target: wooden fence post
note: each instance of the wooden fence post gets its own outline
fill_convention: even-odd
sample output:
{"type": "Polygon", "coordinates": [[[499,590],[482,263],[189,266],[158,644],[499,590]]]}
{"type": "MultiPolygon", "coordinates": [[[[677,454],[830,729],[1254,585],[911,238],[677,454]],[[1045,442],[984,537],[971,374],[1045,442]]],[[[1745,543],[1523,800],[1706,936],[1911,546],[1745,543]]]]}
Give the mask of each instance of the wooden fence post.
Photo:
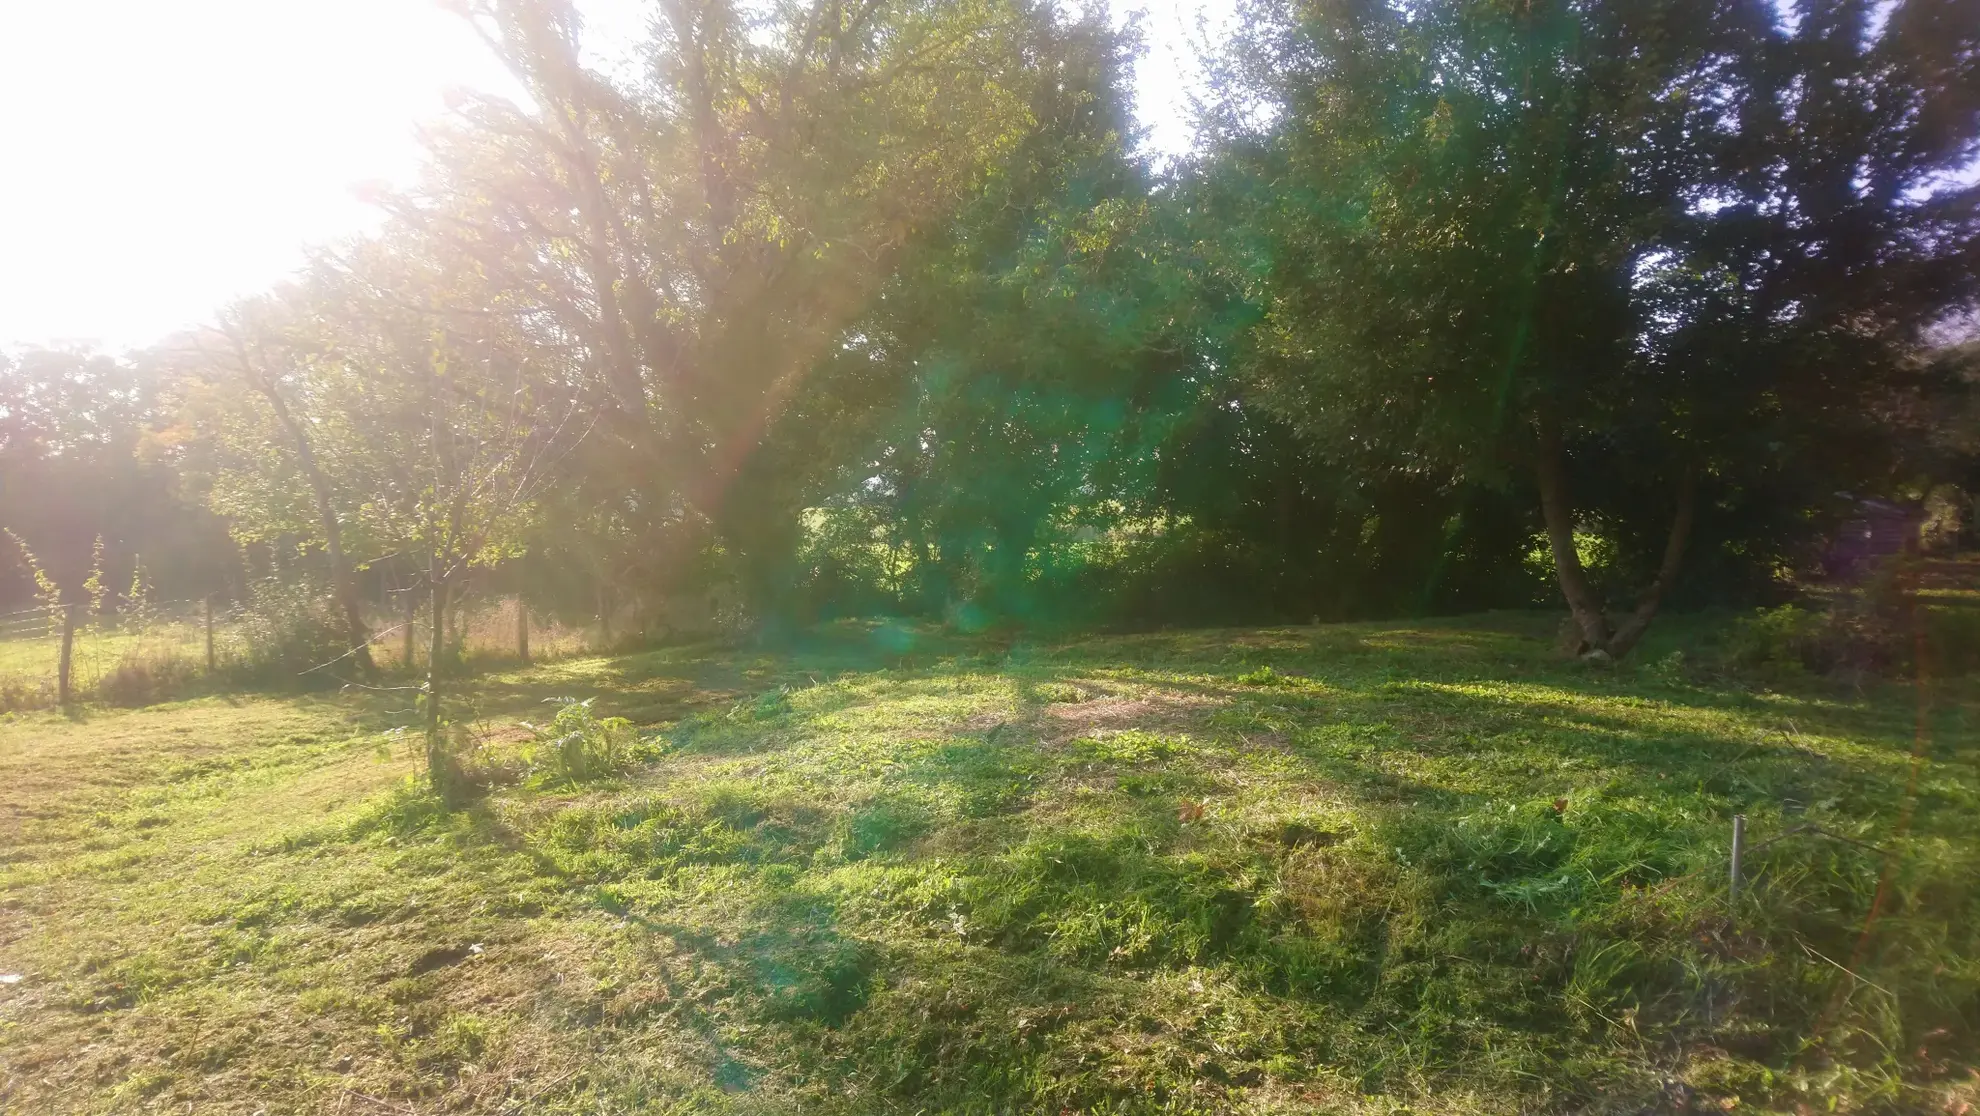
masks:
{"type": "Polygon", "coordinates": [[[216,672],[216,659],[214,633],[213,604],[212,596],[210,594],[204,598],[204,630],[206,669],[209,676],[216,672]]]}
{"type": "Polygon", "coordinates": [[[73,605],[62,607],[62,627],[58,676],[58,703],[66,708],[72,701],[72,663],[75,622],[73,605]]]}
{"type": "Polygon", "coordinates": [[[527,603],[519,593],[516,599],[516,635],[519,658],[522,663],[527,664],[531,661],[529,618],[527,603]]]}

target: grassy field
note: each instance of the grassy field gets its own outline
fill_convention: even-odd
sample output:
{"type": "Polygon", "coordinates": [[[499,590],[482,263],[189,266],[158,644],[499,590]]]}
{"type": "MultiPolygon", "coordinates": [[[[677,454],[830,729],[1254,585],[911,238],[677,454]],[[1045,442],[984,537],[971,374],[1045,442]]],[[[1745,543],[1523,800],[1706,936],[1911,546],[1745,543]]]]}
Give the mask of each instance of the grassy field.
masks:
{"type": "Polygon", "coordinates": [[[11,714],[0,729],[0,1112],[431,1113],[1946,1112],[1980,1111],[1980,758],[1974,684],[1764,687],[1699,672],[1710,628],[1672,622],[1632,665],[1600,670],[1554,658],[1551,617],[1498,614],[1449,622],[1159,634],[1048,645],[953,639],[898,627],[837,626],[778,656],[703,647],[568,661],[477,681],[469,732],[497,759],[517,752],[553,697],[587,698],[640,726],[642,760],[622,776],[579,786],[511,784],[449,814],[417,790],[409,694],[212,698],[135,710],[11,714]],[[1734,812],[1750,822],[1749,892],[1729,905],[1725,862],[1734,812]]]}

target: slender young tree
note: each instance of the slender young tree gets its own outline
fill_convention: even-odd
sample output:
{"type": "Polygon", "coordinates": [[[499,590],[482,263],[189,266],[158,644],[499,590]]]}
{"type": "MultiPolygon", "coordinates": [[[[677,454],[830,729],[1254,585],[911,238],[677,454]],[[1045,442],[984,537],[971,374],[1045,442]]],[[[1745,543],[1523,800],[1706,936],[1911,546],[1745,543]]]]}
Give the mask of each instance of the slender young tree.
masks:
{"type": "Polygon", "coordinates": [[[367,476],[373,479],[362,516],[375,537],[393,539],[398,553],[415,557],[425,570],[431,634],[424,684],[428,769],[434,792],[451,799],[463,789],[445,738],[444,699],[448,673],[447,619],[468,569],[520,557],[545,488],[558,474],[556,466],[583,438],[589,421],[582,397],[567,391],[568,372],[557,364],[558,350],[536,345],[525,318],[507,313],[507,295],[489,287],[471,263],[412,229],[393,227],[384,238],[362,243],[319,268],[312,288],[342,375],[333,379],[350,393],[344,406],[365,416],[367,476]]]}
{"type": "Polygon", "coordinates": [[[211,396],[203,410],[216,466],[209,490],[216,509],[259,538],[300,537],[324,544],[351,629],[366,639],[352,586],[353,570],[388,557],[424,568],[433,636],[425,669],[429,770],[436,790],[451,795],[457,789],[444,742],[442,704],[446,673],[446,618],[467,570],[515,556],[524,544],[538,499],[560,460],[585,434],[582,397],[567,391],[569,371],[557,363],[561,350],[536,343],[528,315],[512,313],[512,299],[445,243],[394,225],[378,236],[321,259],[301,281],[281,293],[278,320],[265,302],[229,318],[228,327],[195,349],[211,396]]]}

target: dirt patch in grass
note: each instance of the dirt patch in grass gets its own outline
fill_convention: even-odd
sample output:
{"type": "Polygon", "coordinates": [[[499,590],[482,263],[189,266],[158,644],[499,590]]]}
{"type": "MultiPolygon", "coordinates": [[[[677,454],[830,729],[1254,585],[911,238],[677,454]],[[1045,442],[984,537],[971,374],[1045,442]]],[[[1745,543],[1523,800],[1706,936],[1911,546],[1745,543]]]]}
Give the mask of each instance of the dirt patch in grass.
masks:
{"type": "Polygon", "coordinates": [[[1208,713],[1221,704],[1205,696],[1156,691],[1129,697],[1102,696],[1076,703],[1054,703],[1041,709],[1040,721],[1047,739],[1054,743],[1095,733],[1136,729],[1151,732],[1177,732],[1199,726],[1208,713]]]}
{"type": "Polygon", "coordinates": [[[1201,728],[1210,714],[1224,703],[1212,695],[1144,687],[1128,693],[1102,683],[1083,680],[1055,685],[1044,701],[1022,704],[1016,711],[995,710],[974,714],[960,724],[966,733],[1015,732],[1028,734],[1050,744],[1060,744],[1082,736],[1131,730],[1175,733],[1201,728]]]}

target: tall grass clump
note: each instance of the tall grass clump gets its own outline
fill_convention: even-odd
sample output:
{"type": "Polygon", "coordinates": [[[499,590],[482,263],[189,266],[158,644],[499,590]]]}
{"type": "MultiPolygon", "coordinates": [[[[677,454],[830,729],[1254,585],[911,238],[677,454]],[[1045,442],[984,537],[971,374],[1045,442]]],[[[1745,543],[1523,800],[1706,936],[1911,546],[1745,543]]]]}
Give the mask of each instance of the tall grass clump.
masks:
{"type": "Polygon", "coordinates": [[[169,645],[149,645],[141,643],[118,659],[96,683],[95,692],[100,699],[114,705],[137,706],[182,696],[200,684],[204,674],[203,664],[180,647],[169,645]]]}

